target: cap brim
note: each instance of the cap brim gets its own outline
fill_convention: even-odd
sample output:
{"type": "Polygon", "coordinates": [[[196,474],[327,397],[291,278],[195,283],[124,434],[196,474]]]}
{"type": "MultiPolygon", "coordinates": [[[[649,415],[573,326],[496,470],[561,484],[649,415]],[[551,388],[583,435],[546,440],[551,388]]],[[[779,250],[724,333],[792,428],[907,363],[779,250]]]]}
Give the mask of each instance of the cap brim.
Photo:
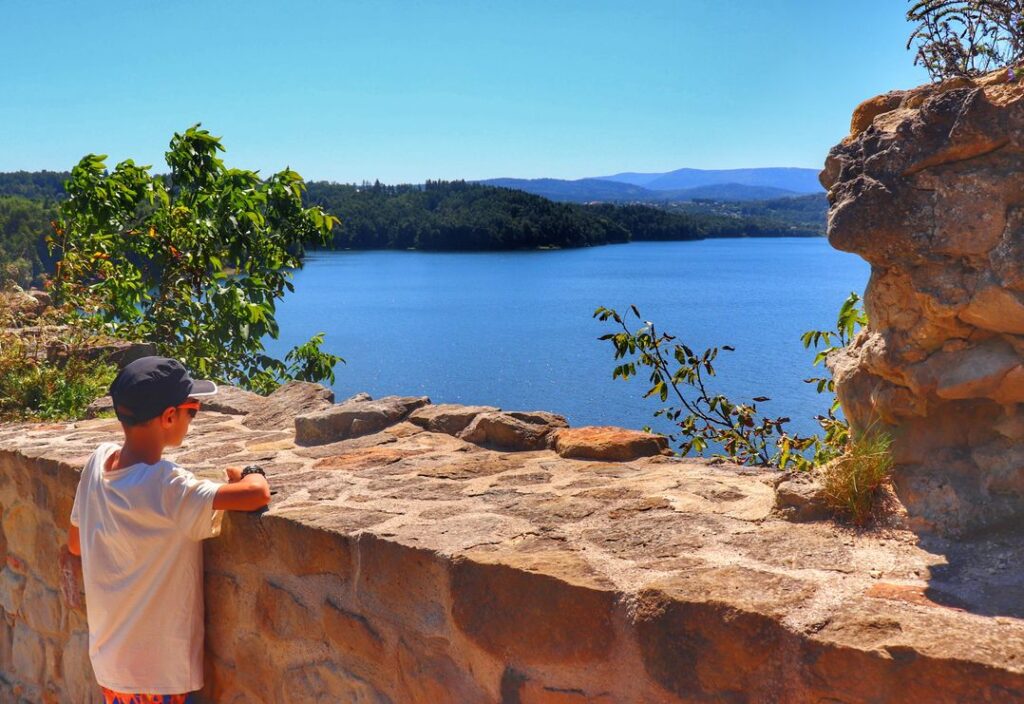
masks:
{"type": "Polygon", "coordinates": [[[191,397],[205,397],[215,395],[217,392],[217,386],[214,382],[206,380],[193,380],[189,395],[191,397]]]}

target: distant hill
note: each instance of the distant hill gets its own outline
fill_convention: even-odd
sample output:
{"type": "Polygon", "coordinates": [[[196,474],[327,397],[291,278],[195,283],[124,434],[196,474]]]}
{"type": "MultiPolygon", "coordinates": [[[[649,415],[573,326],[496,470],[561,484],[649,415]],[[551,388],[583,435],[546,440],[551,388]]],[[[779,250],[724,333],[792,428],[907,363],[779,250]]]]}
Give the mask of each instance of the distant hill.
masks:
{"type": "Polygon", "coordinates": [[[774,188],[801,194],[824,192],[818,180],[818,170],[792,167],[773,167],[723,170],[708,170],[685,168],[665,173],[644,173],[626,172],[607,176],[593,177],[587,180],[604,180],[636,186],[656,191],[676,190],[723,184],[734,184],[774,188]]]}
{"type": "Polygon", "coordinates": [[[655,200],[659,197],[656,193],[647,189],[627,184],[593,179],[568,180],[552,179],[530,179],[498,178],[476,182],[484,185],[516,189],[557,201],[583,203],[595,201],[604,202],[630,202],[655,200]]]}
{"type": "Polygon", "coordinates": [[[712,199],[696,199],[692,201],[670,203],[663,206],[668,211],[676,213],[715,215],[746,220],[752,219],[766,222],[783,223],[797,230],[810,230],[825,235],[828,206],[827,196],[823,193],[799,196],[765,200],[747,201],[728,201],[712,199]]]}
{"type": "Polygon", "coordinates": [[[658,200],[669,201],[689,201],[701,199],[711,199],[727,201],[742,201],[774,199],[801,196],[801,193],[776,187],[731,183],[721,183],[676,190],[656,191],[650,192],[664,196],[658,200]]]}
{"type": "Polygon", "coordinates": [[[731,201],[758,200],[803,195],[799,192],[774,187],[732,183],[709,184],[691,188],[668,190],[655,190],[631,184],[597,179],[564,180],[554,179],[524,179],[500,178],[477,182],[486,185],[517,189],[556,201],[582,203],[598,202],[617,203],[662,203],[700,199],[713,199],[731,201]]]}

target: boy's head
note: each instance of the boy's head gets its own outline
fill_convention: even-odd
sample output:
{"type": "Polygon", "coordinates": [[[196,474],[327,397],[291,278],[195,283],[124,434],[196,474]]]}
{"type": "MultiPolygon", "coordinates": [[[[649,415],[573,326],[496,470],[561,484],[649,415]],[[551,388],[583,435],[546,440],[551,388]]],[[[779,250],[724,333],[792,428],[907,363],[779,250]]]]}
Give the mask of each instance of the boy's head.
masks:
{"type": "Polygon", "coordinates": [[[213,395],[218,391],[214,382],[193,380],[186,369],[178,361],[164,357],[150,356],[141,358],[125,366],[116,377],[109,390],[117,417],[124,427],[126,434],[135,430],[156,431],[172,446],[180,443],[188,427],[188,419],[194,416],[199,407],[199,399],[213,395]]]}

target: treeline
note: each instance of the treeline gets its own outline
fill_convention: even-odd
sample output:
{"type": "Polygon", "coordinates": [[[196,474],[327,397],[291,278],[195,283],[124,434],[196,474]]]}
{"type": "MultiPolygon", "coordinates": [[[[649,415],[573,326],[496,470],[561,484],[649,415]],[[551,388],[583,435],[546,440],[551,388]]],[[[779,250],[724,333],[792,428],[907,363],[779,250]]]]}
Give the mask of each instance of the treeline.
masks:
{"type": "Polygon", "coordinates": [[[40,171],[36,172],[19,171],[4,173],[0,171],[0,195],[10,195],[48,202],[59,200],[65,197],[63,184],[70,176],[70,172],[40,171]]]}

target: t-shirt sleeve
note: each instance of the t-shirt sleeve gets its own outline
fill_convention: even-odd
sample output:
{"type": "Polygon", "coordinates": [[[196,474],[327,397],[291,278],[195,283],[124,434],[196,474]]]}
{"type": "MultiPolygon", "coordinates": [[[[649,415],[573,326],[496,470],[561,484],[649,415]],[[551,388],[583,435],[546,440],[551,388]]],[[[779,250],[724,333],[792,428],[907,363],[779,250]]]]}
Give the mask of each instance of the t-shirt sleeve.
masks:
{"type": "Polygon", "coordinates": [[[195,477],[191,472],[179,467],[174,467],[165,486],[164,505],[167,514],[184,534],[196,541],[218,536],[220,534],[223,511],[213,510],[213,502],[220,483],[195,477]]]}
{"type": "Polygon", "coordinates": [[[90,474],[95,463],[106,457],[104,445],[100,445],[89,458],[81,471],[71,511],[70,522],[72,526],[79,527],[81,510],[79,505],[85,501],[83,494],[89,481],[90,474]]]}

